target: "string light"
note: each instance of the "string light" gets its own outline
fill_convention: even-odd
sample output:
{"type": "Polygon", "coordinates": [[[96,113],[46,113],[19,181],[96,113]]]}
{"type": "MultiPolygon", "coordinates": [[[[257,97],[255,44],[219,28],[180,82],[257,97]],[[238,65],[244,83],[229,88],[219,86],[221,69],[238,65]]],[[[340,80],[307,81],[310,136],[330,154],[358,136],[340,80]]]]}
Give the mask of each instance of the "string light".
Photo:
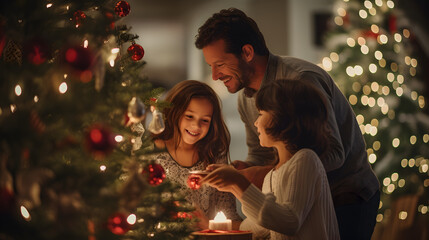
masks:
{"type": "Polygon", "coordinates": [[[337,9],[337,11],[338,15],[342,17],[346,16],[346,10],[343,8],[341,7],[337,9]]]}
{"type": "Polygon", "coordinates": [[[366,19],[368,15],[366,11],[362,9],[362,10],[359,11],[359,15],[362,19],[366,19]]]}
{"type": "Polygon", "coordinates": [[[383,86],[382,89],[382,93],[387,96],[387,94],[388,96],[390,92],[390,88],[386,86],[383,86]]]}
{"type": "Polygon", "coordinates": [[[62,82],[59,87],[59,91],[61,94],[65,94],[63,93],[67,92],[68,87],[66,82],[62,82]]]}
{"type": "Polygon", "coordinates": [[[19,96],[22,94],[22,89],[20,85],[16,85],[15,88],[15,93],[18,97],[19,96]]]}
{"type": "Polygon", "coordinates": [[[400,220],[405,220],[407,217],[407,212],[405,211],[401,211],[400,213],[399,211],[399,216],[398,216],[400,220]]]}
{"type": "Polygon", "coordinates": [[[377,66],[373,63],[372,62],[369,66],[369,70],[372,74],[373,73],[377,72],[377,66]]]}
{"type": "Polygon", "coordinates": [[[392,142],[392,146],[395,148],[397,148],[400,144],[400,140],[398,138],[394,138],[392,142]]]}
{"type": "Polygon", "coordinates": [[[368,46],[364,45],[362,45],[361,48],[361,52],[366,55],[367,54],[369,53],[369,49],[368,46]]]}
{"type": "Polygon", "coordinates": [[[375,51],[374,55],[377,60],[381,60],[383,57],[383,55],[381,51],[377,50],[378,51],[375,51]]]}
{"type": "Polygon", "coordinates": [[[33,100],[36,104],[39,100],[38,96],[36,94],[33,99],[33,100]]]}
{"type": "Polygon", "coordinates": [[[334,19],[335,24],[339,25],[337,26],[342,26],[343,25],[343,21],[342,17],[336,16],[334,19]]]}
{"type": "Polygon", "coordinates": [[[428,143],[429,139],[429,134],[424,134],[423,137],[423,141],[424,143],[428,143]]]}
{"type": "Polygon", "coordinates": [[[332,69],[332,62],[330,58],[326,57],[324,57],[322,61],[323,68],[327,71],[331,71],[332,69]]]}
{"type": "Polygon", "coordinates": [[[382,0],[375,0],[375,4],[380,7],[384,4],[383,3],[382,0]]]}
{"type": "Polygon", "coordinates": [[[21,214],[26,221],[30,221],[31,220],[31,216],[27,209],[28,208],[26,208],[23,206],[21,206],[20,209],[21,214]]]}
{"type": "Polygon", "coordinates": [[[368,9],[372,8],[373,6],[371,2],[367,0],[364,2],[364,6],[368,9]]]}
{"type": "Polygon", "coordinates": [[[334,62],[338,62],[339,60],[339,55],[337,53],[333,52],[331,52],[330,55],[331,60],[334,62]]]}
{"type": "Polygon", "coordinates": [[[106,172],[104,171],[108,168],[104,165],[101,165],[100,167],[100,171],[102,172],[106,172]]]}
{"type": "Polygon", "coordinates": [[[378,33],[379,31],[379,27],[377,25],[373,24],[371,26],[371,31],[374,33],[378,33]]]}
{"type": "Polygon", "coordinates": [[[402,37],[399,33],[395,33],[394,36],[395,41],[399,42],[398,43],[402,41],[402,37]]]}
{"type": "Polygon", "coordinates": [[[425,103],[424,98],[423,96],[419,96],[418,99],[419,107],[423,109],[425,107],[425,103]]]}
{"type": "Polygon", "coordinates": [[[356,43],[356,41],[352,38],[348,37],[350,38],[346,38],[348,39],[346,40],[348,45],[351,47],[354,47],[356,43]]]}
{"type": "Polygon", "coordinates": [[[407,29],[403,29],[403,36],[407,38],[411,37],[410,36],[410,31],[407,29]]]}
{"type": "Polygon", "coordinates": [[[384,34],[382,34],[377,37],[377,41],[381,44],[386,44],[388,41],[388,37],[384,34]]]}
{"type": "Polygon", "coordinates": [[[352,85],[352,87],[353,91],[357,93],[358,92],[361,90],[361,84],[358,82],[354,82],[352,85]]]}
{"type": "Polygon", "coordinates": [[[349,97],[349,101],[351,105],[356,105],[357,103],[357,97],[354,95],[350,95],[349,97]]]}
{"type": "Polygon", "coordinates": [[[379,61],[379,65],[384,68],[386,65],[386,60],[384,59],[380,59],[379,61]]]}
{"type": "Polygon", "coordinates": [[[394,2],[390,0],[388,0],[386,3],[387,6],[392,9],[394,8],[394,2]]]}

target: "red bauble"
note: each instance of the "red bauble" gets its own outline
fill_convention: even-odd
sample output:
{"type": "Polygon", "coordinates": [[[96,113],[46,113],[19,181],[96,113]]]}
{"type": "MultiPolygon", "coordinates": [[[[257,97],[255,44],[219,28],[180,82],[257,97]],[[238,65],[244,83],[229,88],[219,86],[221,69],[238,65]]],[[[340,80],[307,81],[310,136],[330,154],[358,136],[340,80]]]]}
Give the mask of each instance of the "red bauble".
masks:
{"type": "Polygon", "coordinates": [[[186,212],[177,212],[176,216],[173,218],[178,219],[192,219],[192,215],[186,212]]]}
{"type": "Polygon", "coordinates": [[[43,63],[49,58],[50,58],[50,49],[47,43],[44,41],[40,39],[32,39],[32,40],[25,44],[23,50],[24,50],[24,54],[29,62],[35,65],[39,65],[43,63]]]}
{"type": "Polygon", "coordinates": [[[148,174],[148,181],[152,186],[156,186],[162,183],[166,176],[165,174],[165,170],[163,168],[160,164],[153,163],[148,165],[144,168],[142,173],[144,174],[148,174]]]}
{"type": "Polygon", "coordinates": [[[111,232],[117,235],[122,235],[129,231],[131,229],[131,225],[127,222],[127,217],[123,214],[118,212],[112,215],[108,218],[107,226],[111,232]]]}
{"type": "Polygon", "coordinates": [[[120,17],[122,17],[127,16],[130,12],[130,4],[128,2],[124,1],[121,1],[117,2],[115,7],[114,10],[116,14],[120,17]]]}
{"type": "Polygon", "coordinates": [[[74,13],[73,18],[76,28],[77,27],[81,26],[83,22],[86,18],[86,14],[80,10],[79,10],[74,13]]]}
{"type": "Polygon", "coordinates": [[[137,61],[143,58],[145,52],[144,51],[143,47],[137,44],[133,43],[127,50],[129,54],[134,61],[137,61]]]}
{"type": "Polygon", "coordinates": [[[191,176],[190,174],[187,180],[187,183],[188,187],[192,189],[192,190],[196,190],[200,188],[201,186],[201,184],[199,182],[201,178],[200,176],[195,174],[191,174],[191,176]]]}
{"type": "Polygon", "coordinates": [[[91,51],[87,48],[85,48],[81,46],[76,46],[78,47],[74,47],[68,48],[65,52],[64,57],[66,62],[70,64],[75,70],[84,71],[88,69],[89,69],[92,64],[93,60],[93,57],[91,51]]]}
{"type": "Polygon", "coordinates": [[[102,157],[108,154],[113,151],[113,150],[116,145],[116,143],[114,139],[114,136],[110,130],[106,127],[99,125],[95,125],[88,129],[86,136],[86,145],[89,151],[95,155],[98,156],[102,157]]]}

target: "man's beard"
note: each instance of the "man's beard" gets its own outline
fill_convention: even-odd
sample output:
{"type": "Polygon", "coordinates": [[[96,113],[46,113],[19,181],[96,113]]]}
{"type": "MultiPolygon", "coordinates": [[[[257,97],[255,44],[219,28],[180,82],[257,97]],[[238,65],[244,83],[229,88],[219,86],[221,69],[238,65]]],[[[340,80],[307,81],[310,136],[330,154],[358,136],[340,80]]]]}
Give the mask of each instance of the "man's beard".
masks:
{"type": "Polygon", "coordinates": [[[250,81],[250,77],[253,73],[253,69],[244,61],[241,58],[239,61],[239,67],[241,75],[239,79],[239,85],[237,89],[237,91],[238,91],[244,88],[247,89],[248,89],[251,82],[250,81]]]}

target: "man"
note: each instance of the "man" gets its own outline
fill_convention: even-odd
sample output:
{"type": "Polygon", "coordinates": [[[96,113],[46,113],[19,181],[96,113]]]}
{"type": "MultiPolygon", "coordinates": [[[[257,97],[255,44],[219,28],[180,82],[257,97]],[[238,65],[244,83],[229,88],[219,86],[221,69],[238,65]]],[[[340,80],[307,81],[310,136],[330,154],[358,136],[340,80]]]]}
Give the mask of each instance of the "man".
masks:
{"type": "Polygon", "coordinates": [[[238,9],[231,8],[222,10],[218,13],[213,14],[199,29],[195,44],[198,49],[202,49],[206,61],[211,68],[213,80],[221,80],[231,94],[238,92],[238,110],[245,125],[248,154],[246,161],[234,161],[234,166],[242,171],[250,180],[260,186],[260,181],[272,167],[274,158],[273,149],[260,147],[257,130],[254,123],[258,116],[254,96],[261,86],[278,79],[288,79],[308,81],[322,91],[329,105],[329,123],[331,131],[330,140],[331,151],[320,158],[327,173],[338,222],[342,239],[370,239],[375,225],[375,219],[379,203],[379,183],[367,160],[365,143],[354,114],[350,106],[327,72],[313,64],[296,58],[288,57],[280,57],[269,52],[263,36],[254,20],[238,9]],[[259,165],[264,167],[250,167],[259,165]]]}

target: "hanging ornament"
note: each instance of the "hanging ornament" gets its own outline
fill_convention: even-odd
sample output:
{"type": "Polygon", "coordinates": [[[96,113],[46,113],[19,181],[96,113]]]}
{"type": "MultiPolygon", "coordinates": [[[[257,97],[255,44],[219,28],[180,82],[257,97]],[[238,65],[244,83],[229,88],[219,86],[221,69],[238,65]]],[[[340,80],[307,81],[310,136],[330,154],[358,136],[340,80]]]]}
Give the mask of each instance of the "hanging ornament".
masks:
{"type": "Polygon", "coordinates": [[[131,56],[132,60],[137,61],[143,58],[145,52],[144,51],[143,47],[137,44],[133,43],[127,50],[128,54],[131,56]]]}
{"type": "Polygon", "coordinates": [[[50,50],[48,44],[44,41],[40,39],[33,39],[26,44],[25,43],[24,50],[24,54],[29,62],[35,65],[39,65],[43,63],[49,58],[50,58],[50,50]]]}
{"type": "Polygon", "coordinates": [[[66,50],[65,53],[64,57],[66,62],[76,70],[83,71],[89,69],[92,64],[93,60],[93,57],[91,51],[87,48],[85,48],[81,46],[77,46],[75,47],[71,47],[66,50]]]}
{"type": "Polygon", "coordinates": [[[106,127],[96,124],[89,128],[86,134],[86,145],[87,149],[97,157],[103,157],[112,152],[116,144],[113,133],[106,127]]]}
{"type": "Polygon", "coordinates": [[[122,17],[127,16],[130,12],[130,4],[128,2],[124,1],[121,1],[117,2],[115,7],[114,10],[116,14],[120,17],[122,17]]]}
{"type": "Polygon", "coordinates": [[[199,182],[201,178],[200,176],[195,174],[191,174],[191,176],[190,174],[187,180],[187,184],[190,189],[195,190],[199,189],[201,186],[201,184],[199,182]]]}
{"type": "Polygon", "coordinates": [[[190,213],[184,212],[177,212],[176,216],[173,218],[178,219],[192,219],[192,215],[190,213]]]}
{"type": "Polygon", "coordinates": [[[14,63],[18,63],[20,66],[22,63],[22,55],[23,57],[22,50],[22,46],[16,42],[12,40],[9,40],[6,45],[5,45],[3,54],[3,58],[5,62],[14,63]]]}
{"type": "Polygon", "coordinates": [[[127,218],[125,214],[118,212],[116,213],[115,213],[108,218],[107,226],[109,230],[113,233],[117,235],[122,235],[126,233],[131,229],[131,225],[127,222],[127,218]]]}
{"type": "Polygon", "coordinates": [[[141,99],[137,97],[133,97],[129,103],[128,106],[128,111],[129,123],[138,123],[142,121],[145,117],[145,106],[141,100],[141,99]]]}
{"type": "Polygon", "coordinates": [[[86,14],[80,10],[79,10],[75,12],[73,16],[73,20],[75,24],[76,28],[80,27],[85,20],[86,18],[86,14]]]}
{"type": "MultiPolygon", "coordinates": [[[[156,134],[162,133],[164,131],[165,127],[165,125],[162,112],[159,111],[155,106],[151,106],[152,115],[152,119],[148,127],[148,129],[151,133],[156,134]]],[[[151,101],[155,102],[158,100],[153,98],[151,101]]]]}
{"type": "Polygon", "coordinates": [[[133,138],[132,150],[135,151],[139,150],[143,144],[142,137],[145,131],[143,124],[140,122],[131,125],[131,131],[136,133],[138,135],[133,138]]]}
{"type": "Polygon", "coordinates": [[[147,180],[149,181],[147,182],[153,186],[156,186],[162,183],[166,176],[165,173],[165,171],[161,165],[156,163],[154,163],[146,166],[143,170],[142,174],[147,174],[148,176],[147,180]]]}

